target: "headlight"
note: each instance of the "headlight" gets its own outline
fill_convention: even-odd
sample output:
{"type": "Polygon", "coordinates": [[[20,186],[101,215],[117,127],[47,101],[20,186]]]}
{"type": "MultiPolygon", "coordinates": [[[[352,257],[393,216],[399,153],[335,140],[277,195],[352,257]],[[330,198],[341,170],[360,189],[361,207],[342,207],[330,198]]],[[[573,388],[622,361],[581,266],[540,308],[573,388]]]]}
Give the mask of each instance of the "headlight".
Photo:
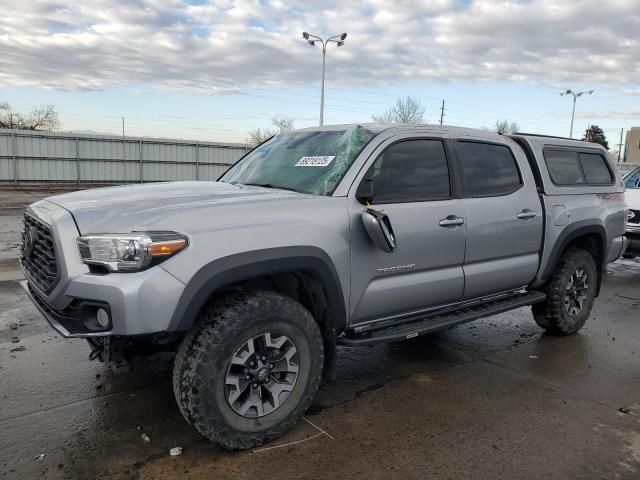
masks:
{"type": "Polygon", "coordinates": [[[80,254],[83,262],[87,264],[105,266],[110,272],[130,272],[141,271],[170,257],[183,249],[187,246],[187,240],[185,236],[172,232],[143,232],[128,234],[109,234],[91,235],[79,237],[77,241],[80,254]]]}

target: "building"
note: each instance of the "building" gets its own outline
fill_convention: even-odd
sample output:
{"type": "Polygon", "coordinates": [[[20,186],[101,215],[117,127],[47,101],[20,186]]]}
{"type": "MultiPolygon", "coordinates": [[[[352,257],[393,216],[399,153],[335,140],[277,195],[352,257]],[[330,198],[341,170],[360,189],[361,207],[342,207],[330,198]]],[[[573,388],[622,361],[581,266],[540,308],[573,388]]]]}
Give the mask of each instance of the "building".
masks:
{"type": "Polygon", "coordinates": [[[633,127],[627,131],[625,141],[624,162],[633,163],[640,163],[640,127],[633,127]]]}

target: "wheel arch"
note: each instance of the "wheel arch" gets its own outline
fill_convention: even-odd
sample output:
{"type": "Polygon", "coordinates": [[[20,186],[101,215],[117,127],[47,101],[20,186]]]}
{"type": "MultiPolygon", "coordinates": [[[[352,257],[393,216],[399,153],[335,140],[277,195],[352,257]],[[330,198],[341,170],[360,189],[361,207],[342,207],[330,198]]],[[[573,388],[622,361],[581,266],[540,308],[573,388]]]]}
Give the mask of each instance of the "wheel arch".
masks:
{"type": "Polygon", "coordinates": [[[347,321],[347,311],[341,284],[337,271],[330,257],[322,250],[316,247],[282,247],[241,253],[219,259],[202,266],[187,284],[175,309],[169,327],[169,331],[185,331],[190,329],[202,308],[217,294],[234,287],[261,288],[273,289],[293,298],[309,309],[320,326],[325,346],[325,376],[332,379],[335,374],[335,351],[336,337],[345,329],[347,321]],[[299,285],[301,291],[298,295],[290,293],[291,288],[277,288],[278,283],[286,283],[287,278],[294,278],[299,285]],[[316,302],[326,302],[325,315],[321,314],[322,308],[316,308],[316,302]],[[275,286],[270,288],[268,280],[275,286]]]}
{"type": "Polygon", "coordinates": [[[598,273],[598,277],[596,295],[598,295],[600,290],[602,278],[602,272],[606,264],[608,246],[607,233],[604,226],[591,220],[584,220],[570,225],[564,229],[557,239],[553,247],[548,260],[541,274],[539,283],[544,283],[549,279],[556,268],[564,252],[570,247],[579,247],[588,251],[594,258],[598,273]]]}
{"type": "Polygon", "coordinates": [[[226,287],[255,278],[290,272],[309,272],[318,278],[326,292],[328,303],[332,313],[332,326],[339,332],[343,330],[346,324],[346,307],[339,277],[331,259],[324,251],[316,247],[282,247],[241,253],[219,259],[202,266],[185,287],[184,291],[172,316],[169,329],[175,331],[188,330],[201,309],[214,293],[226,287]]]}

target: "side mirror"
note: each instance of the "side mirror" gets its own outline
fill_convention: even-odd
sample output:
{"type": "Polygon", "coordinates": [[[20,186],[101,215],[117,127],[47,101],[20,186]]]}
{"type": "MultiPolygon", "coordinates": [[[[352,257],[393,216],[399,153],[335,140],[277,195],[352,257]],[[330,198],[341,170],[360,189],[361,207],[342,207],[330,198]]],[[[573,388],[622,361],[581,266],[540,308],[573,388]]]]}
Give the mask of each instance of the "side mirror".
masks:
{"type": "Polygon", "coordinates": [[[387,253],[392,253],[396,250],[397,246],[396,238],[394,233],[388,216],[382,212],[369,208],[362,212],[363,223],[368,234],[374,245],[381,250],[387,253]]]}

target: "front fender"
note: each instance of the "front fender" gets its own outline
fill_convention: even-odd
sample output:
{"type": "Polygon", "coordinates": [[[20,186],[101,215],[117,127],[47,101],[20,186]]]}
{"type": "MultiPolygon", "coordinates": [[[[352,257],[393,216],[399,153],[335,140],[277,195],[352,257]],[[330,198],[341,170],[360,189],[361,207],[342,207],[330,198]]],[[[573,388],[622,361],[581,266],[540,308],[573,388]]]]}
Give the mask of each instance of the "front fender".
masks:
{"type": "Polygon", "coordinates": [[[326,292],[333,324],[332,328],[339,332],[345,329],[346,321],[346,306],[338,274],[331,258],[320,248],[308,246],[296,246],[292,247],[280,247],[244,252],[217,259],[201,267],[187,284],[171,319],[169,331],[187,331],[193,324],[198,314],[211,295],[222,288],[242,281],[271,274],[298,271],[306,271],[314,274],[321,280],[326,292]]]}

